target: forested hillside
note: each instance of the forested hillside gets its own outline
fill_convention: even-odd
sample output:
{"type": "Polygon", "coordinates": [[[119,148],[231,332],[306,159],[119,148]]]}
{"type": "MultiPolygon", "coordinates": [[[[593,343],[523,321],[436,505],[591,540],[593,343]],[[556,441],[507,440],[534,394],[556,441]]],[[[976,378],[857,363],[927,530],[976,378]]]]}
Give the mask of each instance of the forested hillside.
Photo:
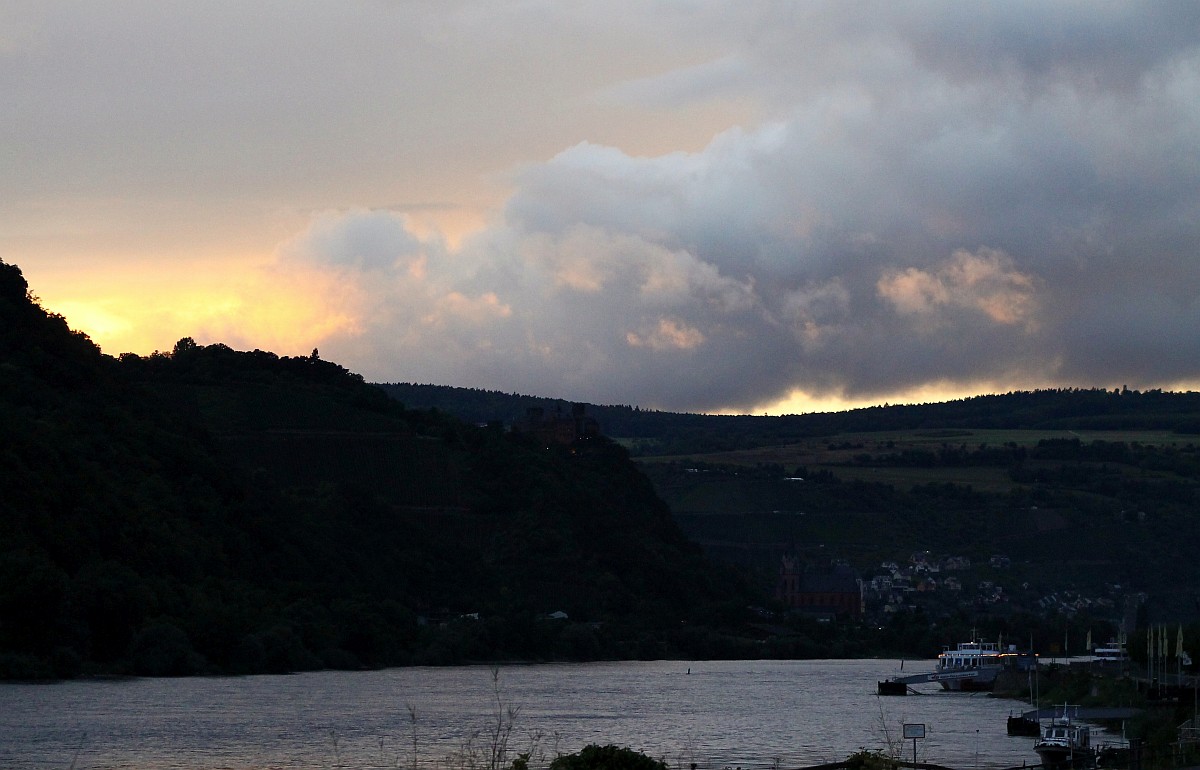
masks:
{"type": "MultiPolygon", "coordinates": [[[[955,590],[935,590],[943,575],[905,585],[921,592],[867,591],[868,617],[882,618],[918,608],[944,623],[957,619],[968,630],[1012,615],[1040,615],[1049,622],[1080,613],[1115,624],[1132,621],[1138,610],[1144,622],[1200,618],[1200,567],[1192,556],[1200,529],[1200,393],[1090,389],[1064,389],[983,396],[939,404],[877,407],[838,413],[770,417],[669,414],[626,407],[586,406],[607,432],[629,446],[684,530],[712,556],[756,575],[762,592],[774,588],[783,555],[794,556],[813,567],[836,562],[847,564],[867,581],[888,575],[883,563],[911,566],[915,554],[974,565],[954,577],[955,590]]],[[[564,403],[464,389],[392,384],[384,388],[396,398],[477,419],[520,419],[527,407],[560,408],[564,403]]]]}
{"type": "MultiPolygon", "coordinates": [[[[695,454],[777,445],[847,433],[925,430],[1074,430],[1078,431],[1165,430],[1187,435],[1200,433],[1200,393],[1093,389],[1055,389],[980,396],[941,403],[881,406],[838,412],[775,416],[685,414],[647,410],[625,405],[587,405],[588,413],[597,418],[606,434],[624,440],[635,456],[695,454]]],[[[391,383],[380,386],[394,398],[412,407],[433,408],[473,421],[501,420],[511,422],[520,420],[531,406],[552,410],[569,406],[562,400],[445,386],[391,383]]]]}
{"type": "Polygon", "coordinates": [[[7,677],[67,676],[90,672],[144,673],[249,672],[506,659],[577,659],[685,654],[689,644],[714,645],[723,620],[736,625],[748,600],[727,573],[712,567],[685,538],[623,449],[601,438],[548,448],[526,435],[472,427],[447,414],[406,408],[360,377],[317,356],[291,358],[181,340],[171,352],[110,358],[35,301],[18,267],[0,263],[0,674],[7,677]]]}

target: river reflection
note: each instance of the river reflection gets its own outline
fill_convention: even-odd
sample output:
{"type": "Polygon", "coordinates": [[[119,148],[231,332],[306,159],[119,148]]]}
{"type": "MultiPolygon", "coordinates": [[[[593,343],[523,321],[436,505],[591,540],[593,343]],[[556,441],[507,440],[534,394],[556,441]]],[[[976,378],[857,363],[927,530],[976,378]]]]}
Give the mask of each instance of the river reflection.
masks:
{"type": "Polygon", "coordinates": [[[924,696],[878,698],[875,682],[898,672],[898,661],[672,661],[502,666],[496,682],[489,667],[417,668],[233,678],[150,679],[0,685],[0,767],[22,770],[38,768],[169,770],[356,768],[465,768],[487,760],[498,724],[507,729],[509,753],[532,751],[535,759],[577,750],[588,743],[615,744],[643,751],[680,768],[792,768],[840,760],[860,748],[902,746],[905,758],[912,757],[913,743],[899,743],[902,723],[925,723],[927,739],[916,744],[917,759],[964,770],[1012,767],[1036,761],[1030,738],[1007,737],[1004,718],[1023,709],[1019,702],[927,689],[924,696]]]}

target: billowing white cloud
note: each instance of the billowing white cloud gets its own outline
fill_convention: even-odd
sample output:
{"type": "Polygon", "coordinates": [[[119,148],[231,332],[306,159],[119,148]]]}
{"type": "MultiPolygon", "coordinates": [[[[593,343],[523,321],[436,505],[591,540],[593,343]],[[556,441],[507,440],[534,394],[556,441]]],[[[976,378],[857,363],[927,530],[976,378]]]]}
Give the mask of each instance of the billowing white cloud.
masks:
{"type": "Polygon", "coordinates": [[[1011,261],[1004,253],[989,249],[981,249],[975,254],[962,250],[956,251],[947,261],[931,270],[912,268],[887,272],[877,283],[878,292],[902,315],[935,316],[948,308],[963,308],[981,313],[994,323],[1013,324],[1030,320],[1035,306],[1033,282],[1030,276],[1011,269],[1011,261]]]}
{"type": "Polygon", "coordinates": [[[697,329],[669,318],[660,318],[657,326],[642,333],[631,331],[626,334],[626,340],[631,347],[648,347],[657,351],[672,349],[690,350],[696,348],[705,342],[704,334],[697,329]]]}

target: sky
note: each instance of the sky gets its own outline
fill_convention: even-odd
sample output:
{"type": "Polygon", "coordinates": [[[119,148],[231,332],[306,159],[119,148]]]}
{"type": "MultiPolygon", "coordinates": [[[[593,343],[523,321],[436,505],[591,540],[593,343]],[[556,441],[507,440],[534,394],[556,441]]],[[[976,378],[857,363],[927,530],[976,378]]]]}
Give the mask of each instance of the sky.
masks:
{"type": "Polygon", "coordinates": [[[475,0],[0,0],[0,260],[19,266],[40,302],[112,354],[169,351],[180,337],[287,355],[319,354],[375,382],[434,383],[675,411],[790,413],[1051,387],[1196,388],[1200,380],[1200,2],[860,2],[475,0]]]}

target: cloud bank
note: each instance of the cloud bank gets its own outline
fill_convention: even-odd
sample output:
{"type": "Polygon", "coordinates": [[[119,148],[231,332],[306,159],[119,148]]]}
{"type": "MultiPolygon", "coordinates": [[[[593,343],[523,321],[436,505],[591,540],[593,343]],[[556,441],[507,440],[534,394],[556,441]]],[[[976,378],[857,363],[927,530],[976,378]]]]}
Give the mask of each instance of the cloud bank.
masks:
{"type": "Polygon", "coordinates": [[[369,301],[344,311],[358,316],[358,328],[321,344],[377,379],[410,379],[677,409],[748,409],[779,401],[797,390],[815,396],[870,399],[929,386],[1157,385],[1200,381],[1200,5],[1190,3],[845,5],[781,4],[740,49],[708,64],[606,90],[602,98],[664,103],[721,98],[733,88],[756,95],[771,118],[756,127],[727,129],[700,151],[643,157],[585,141],[517,171],[502,217],[454,251],[412,235],[401,216],[377,210],[327,214],[281,252],[281,261],[336,271],[369,301]]]}
{"type": "Polygon", "coordinates": [[[1200,375],[1200,3],[1181,1],[830,2],[617,0],[603,5],[553,2],[264,0],[258,3],[131,0],[114,9],[98,3],[12,3],[0,10],[0,82],[11,108],[0,130],[0,248],[44,293],[118,326],[137,327],[136,308],[154,308],[155,328],[241,346],[320,353],[376,381],[434,382],[679,410],[757,410],[796,395],[856,402],[894,400],[907,393],[958,393],[1063,385],[1194,386],[1200,375]],[[62,287],[42,286],[40,272],[53,266],[62,287]],[[274,262],[254,280],[246,276],[269,256],[274,262]]]}

